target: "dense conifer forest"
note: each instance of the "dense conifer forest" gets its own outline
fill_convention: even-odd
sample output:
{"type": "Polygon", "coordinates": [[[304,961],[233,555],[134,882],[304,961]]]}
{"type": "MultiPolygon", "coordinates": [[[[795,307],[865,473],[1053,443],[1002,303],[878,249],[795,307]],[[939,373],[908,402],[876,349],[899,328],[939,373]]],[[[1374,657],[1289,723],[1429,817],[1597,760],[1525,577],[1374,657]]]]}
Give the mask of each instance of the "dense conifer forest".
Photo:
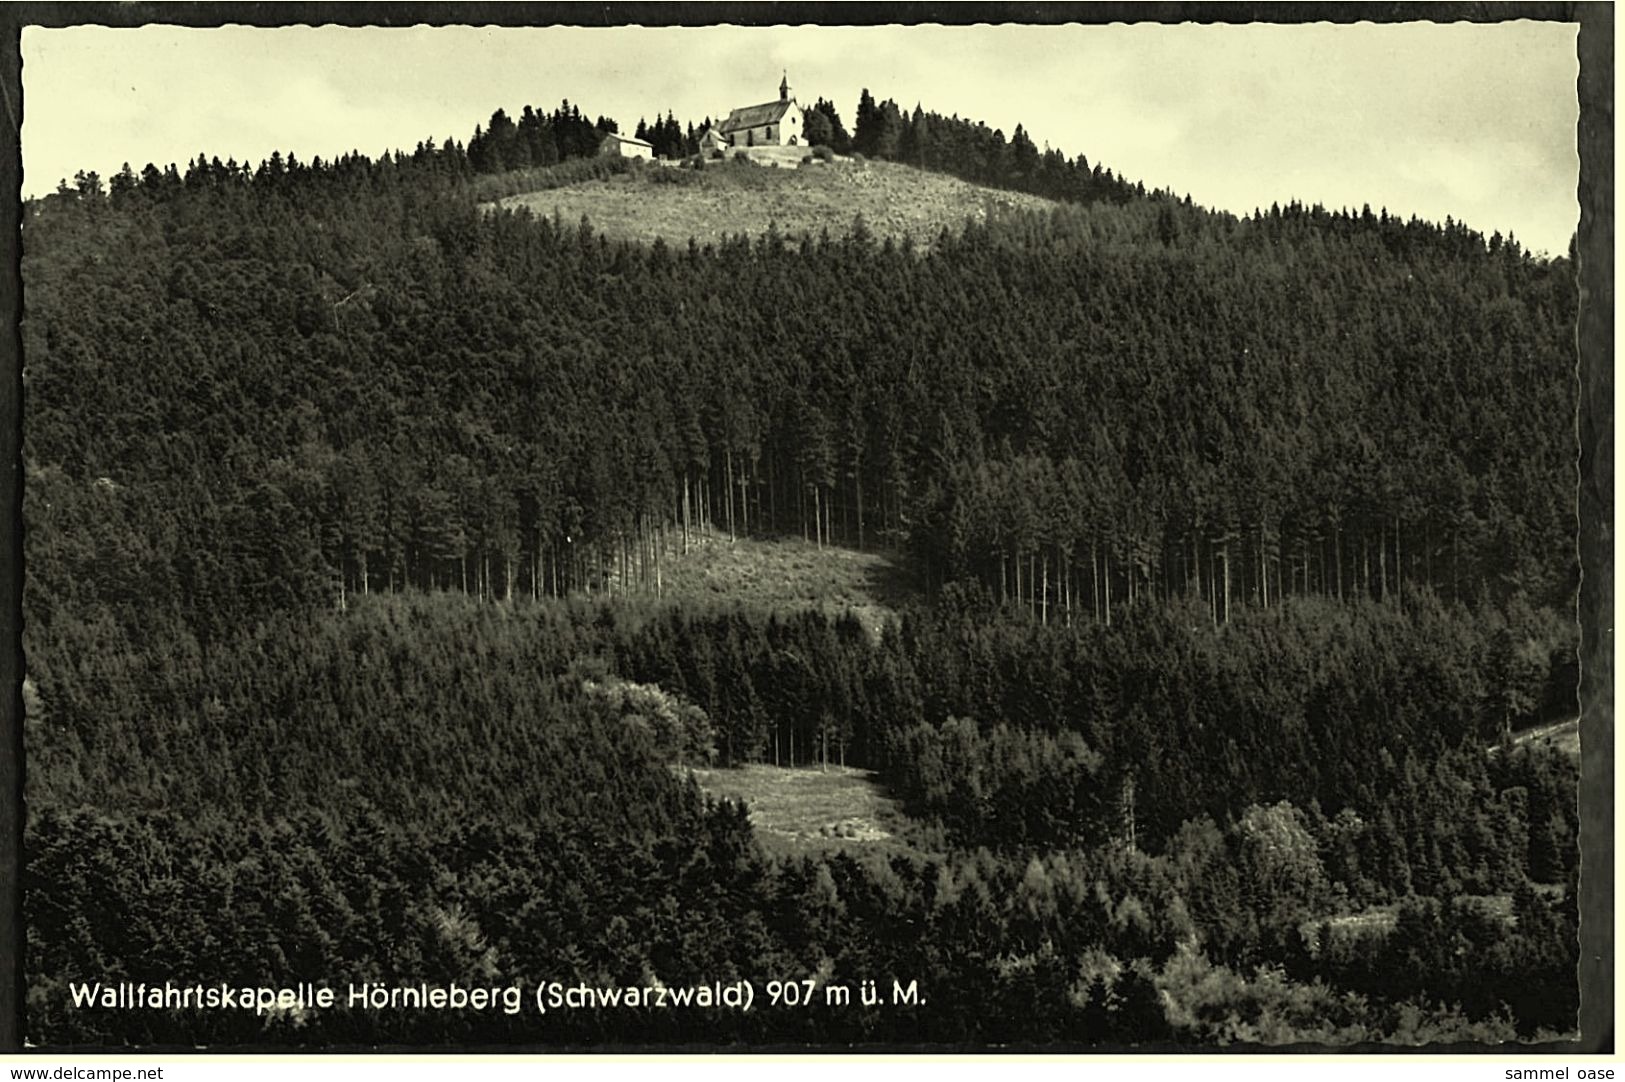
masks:
{"type": "MultiPolygon", "coordinates": [[[[493,209],[497,196],[634,168],[589,157],[605,129],[568,105],[376,160],[218,162],[79,178],[24,210],[28,1039],[37,1043],[1156,1042],[1526,1040],[1572,1032],[1577,1001],[1575,762],[1513,738],[1528,725],[1576,714],[1574,264],[1463,226],[1293,205],[1235,218],[958,119],[863,94],[851,137],[827,101],[809,111],[810,141],[1057,200],[946,231],[927,253],[843,221],[820,236],[737,236],[717,246],[613,243],[590,224],[493,209]],[[927,1002],[879,1009],[532,1013],[104,1011],[73,1006],[71,982],[185,981],[684,985],[734,980],[915,981],[927,1002]],[[853,617],[674,602],[663,570],[691,548],[749,536],[891,552],[918,576],[925,597],[875,633],[853,617]],[[704,796],[685,766],[866,767],[902,802],[919,831],[902,845],[787,857],[760,846],[744,806],[704,796]]],[[[675,156],[694,135],[669,115],[649,128],[675,156]]]]}

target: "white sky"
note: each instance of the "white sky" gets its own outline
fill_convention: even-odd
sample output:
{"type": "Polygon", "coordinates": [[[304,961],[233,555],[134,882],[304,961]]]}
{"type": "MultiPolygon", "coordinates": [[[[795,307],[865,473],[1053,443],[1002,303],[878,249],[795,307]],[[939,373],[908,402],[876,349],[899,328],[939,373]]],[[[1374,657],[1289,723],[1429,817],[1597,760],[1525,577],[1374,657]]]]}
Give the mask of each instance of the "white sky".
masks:
{"type": "Polygon", "coordinates": [[[516,117],[526,103],[549,110],[567,97],[590,116],[611,115],[626,129],[669,108],[684,122],[773,98],[784,68],[800,101],[832,98],[850,131],[860,89],[1011,131],[1021,122],[1035,139],[1139,181],[1240,213],[1290,199],[1462,220],[1484,232],[1514,232],[1528,248],[1561,253],[1577,223],[1577,26],[1522,21],[1494,24],[984,26],[607,28],[87,27],[23,30],[25,195],[42,195],[83,168],[109,176],[126,160],[136,169],[208,155],[257,162],[278,148],[301,158],[412,148],[420,139],[466,138],[500,106],[516,117]]]}

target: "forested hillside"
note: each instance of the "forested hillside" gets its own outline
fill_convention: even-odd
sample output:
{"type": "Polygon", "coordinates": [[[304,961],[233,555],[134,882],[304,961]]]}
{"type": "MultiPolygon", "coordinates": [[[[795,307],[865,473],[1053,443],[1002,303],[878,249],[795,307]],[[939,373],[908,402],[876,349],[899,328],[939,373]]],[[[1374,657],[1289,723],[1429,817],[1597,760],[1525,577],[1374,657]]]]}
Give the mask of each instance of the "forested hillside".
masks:
{"type": "Polygon", "coordinates": [[[80,657],[55,651],[41,676],[43,707],[30,721],[30,1037],[37,1041],[904,1041],[1505,1040],[1571,1028],[1577,861],[1571,760],[1540,749],[1495,756],[1427,723],[1491,701],[1441,677],[1479,680],[1468,621],[1432,614],[1408,631],[1397,607],[1338,617],[1295,600],[1256,619],[1236,657],[1216,628],[1184,641],[1180,623],[1139,608],[1121,629],[1074,638],[939,611],[876,645],[856,622],[700,617],[617,600],[499,604],[442,596],[367,599],[346,614],[280,615],[206,653],[184,638],[80,657]],[[69,980],[290,982],[315,976],[343,988],[348,981],[648,984],[783,979],[919,981],[930,1009],[550,1016],[330,1010],[302,1016],[72,1009],[69,980]],[[817,761],[825,738],[849,761],[879,765],[907,807],[946,842],[942,855],[766,857],[738,805],[710,806],[667,765],[758,750],[770,762],[817,761]],[[1295,649],[1323,674],[1272,702],[1244,702],[1295,649]]]}
{"type": "MultiPolygon", "coordinates": [[[[1576,1002],[1574,762],[1548,747],[1490,751],[1512,728],[1574,714],[1573,267],[1463,227],[1291,206],[1241,220],[1127,186],[1077,160],[1016,175],[997,154],[975,179],[1063,200],[942,231],[926,249],[832,220],[827,237],[615,242],[587,223],[481,207],[504,194],[627,168],[571,159],[584,120],[516,125],[559,163],[490,155],[517,135],[384,158],[126,173],[104,194],[94,177],[27,206],[24,224],[29,814],[29,1038],[33,1041],[1075,1041],[1504,1040],[1570,1031],[1576,1002]],[[685,983],[736,979],[917,980],[930,1005],[883,1011],[532,1016],[335,1012],[295,1017],[74,1009],[68,980],[685,983]],[[754,842],[746,808],[705,801],[683,766],[828,761],[872,768],[940,852],[771,856],[754,842]],[[665,569],[688,548],[788,537],[909,561],[928,598],[877,630],[852,615],[673,604],[665,569]]],[[[919,113],[909,142],[862,151],[966,173],[965,158],[930,159],[919,113]]],[[[961,148],[990,145],[984,129],[936,118],[961,148]]],[[[869,100],[854,138],[876,140],[890,113],[869,100]]]]}
{"type": "Polygon", "coordinates": [[[135,541],[111,560],[47,546],[33,564],[39,606],[142,565],[142,614],[189,612],[223,626],[251,613],[387,588],[448,586],[499,597],[618,582],[652,583],[660,553],[697,525],[910,547],[936,582],[971,577],[1039,615],[1108,619],[1114,600],[1201,596],[1221,621],[1236,607],[1303,594],[1382,598],[1429,586],[1449,600],[1560,604],[1572,589],[1570,267],[1483,243],[1467,231],[1296,210],[1240,222],[1166,202],[1064,209],[969,229],[924,258],[865,236],[789,247],[766,240],[690,250],[607,244],[586,226],[474,211],[454,179],[426,167],[356,162],[248,179],[196,171],[191,184],[35,205],[27,229],[30,492],[41,531],[79,515],[135,541]]]}

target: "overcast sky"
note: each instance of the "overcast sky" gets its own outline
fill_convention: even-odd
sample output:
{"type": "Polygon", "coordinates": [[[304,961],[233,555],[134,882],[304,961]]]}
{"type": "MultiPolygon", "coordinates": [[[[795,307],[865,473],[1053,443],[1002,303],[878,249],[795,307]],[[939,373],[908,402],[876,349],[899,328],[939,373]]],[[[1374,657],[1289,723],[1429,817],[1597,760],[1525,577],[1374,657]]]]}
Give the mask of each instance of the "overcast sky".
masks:
{"type": "Polygon", "coordinates": [[[258,162],[276,148],[309,157],[411,148],[424,137],[464,139],[497,108],[551,107],[567,97],[589,115],[612,115],[624,128],[671,108],[684,122],[775,97],[782,70],[801,101],[832,98],[850,130],[860,89],[1011,131],[1022,122],[1036,141],[1105,165],[1123,176],[1241,213],[1292,199],[1465,221],[1482,232],[1514,232],[1528,248],[1561,253],[1577,224],[1576,25],[1511,21],[1499,24],[977,27],[575,28],[26,28],[23,33],[25,195],[44,194],[82,168],[102,173],[211,156],[258,162]]]}

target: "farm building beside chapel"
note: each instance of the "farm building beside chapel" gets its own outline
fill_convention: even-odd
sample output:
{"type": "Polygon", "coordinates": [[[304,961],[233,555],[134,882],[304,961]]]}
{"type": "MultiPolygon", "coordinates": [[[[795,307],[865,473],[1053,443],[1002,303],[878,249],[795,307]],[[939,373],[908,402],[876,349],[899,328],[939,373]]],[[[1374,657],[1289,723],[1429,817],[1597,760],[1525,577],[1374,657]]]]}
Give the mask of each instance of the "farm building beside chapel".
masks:
{"type": "Polygon", "coordinates": [[[802,141],[803,123],[803,111],[791,95],[786,73],[780,85],[778,100],[756,105],[733,109],[719,127],[719,134],[733,147],[798,145],[802,141]]]}
{"type": "Polygon", "coordinates": [[[648,160],[653,158],[653,145],[645,140],[616,133],[607,133],[600,144],[598,153],[602,155],[617,156],[629,158],[639,158],[648,160]]]}

